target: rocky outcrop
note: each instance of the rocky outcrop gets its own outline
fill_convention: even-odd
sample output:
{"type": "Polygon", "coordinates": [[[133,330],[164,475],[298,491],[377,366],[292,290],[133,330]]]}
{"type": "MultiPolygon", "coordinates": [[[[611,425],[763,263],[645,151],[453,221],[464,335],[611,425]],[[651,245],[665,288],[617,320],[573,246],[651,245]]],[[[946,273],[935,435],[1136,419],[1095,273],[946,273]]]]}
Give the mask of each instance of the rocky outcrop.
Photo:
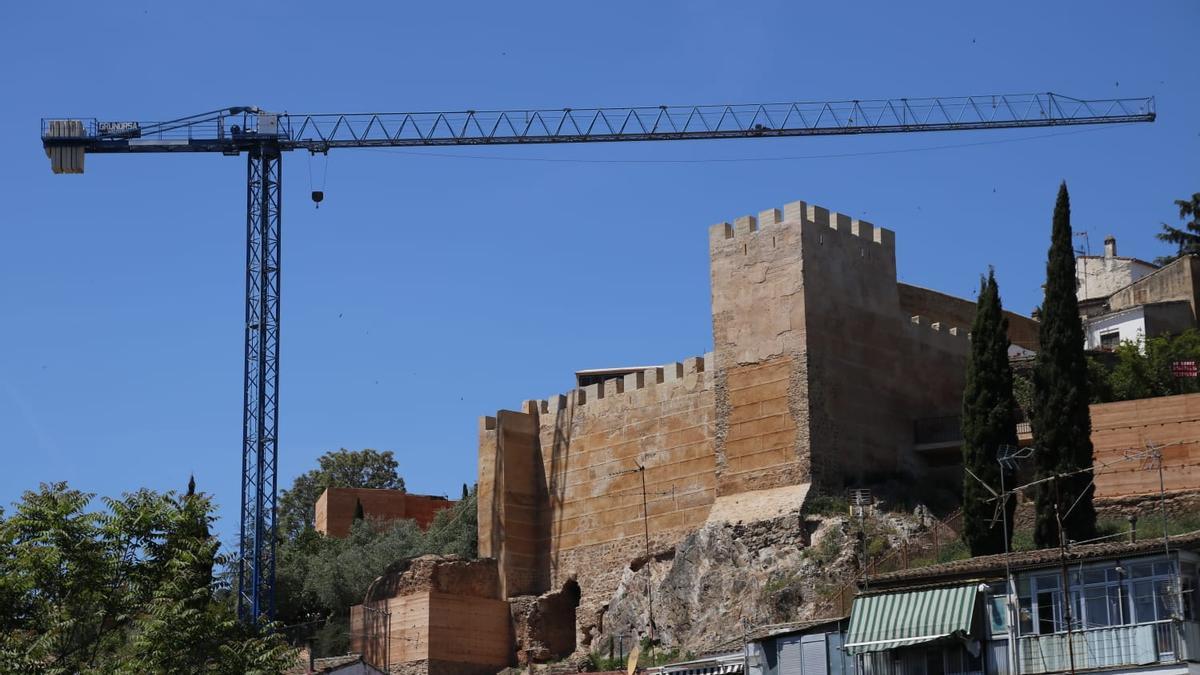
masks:
{"type": "Polygon", "coordinates": [[[824,561],[815,552],[826,552],[821,543],[844,538],[841,519],[823,521],[794,514],[750,523],[710,523],[685,538],[674,550],[635,561],[626,569],[618,589],[604,613],[600,635],[591,642],[602,649],[614,638],[628,645],[651,634],[661,644],[696,653],[716,648],[738,634],[739,625],[756,626],[801,618],[805,614],[806,600],[824,579],[839,578],[854,562],[839,547],[824,561]]]}
{"type": "MultiPolygon", "coordinates": [[[[618,589],[606,607],[590,644],[593,651],[607,652],[610,644],[630,645],[651,636],[663,647],[684,654],[720,650],[741,639],[743,630],[812,618],[818,613],[818,601],[856,577],[862,545],[858,524],[844,515],[808,516],[795,513],[747,523],[710,522],[684,539],[678,546],[633,561],[625,570],[618,589]]],[[[921,507],[914,513],[872,514],[866,523],[872,555],[924,535],[928,513],[921,507]]]]}

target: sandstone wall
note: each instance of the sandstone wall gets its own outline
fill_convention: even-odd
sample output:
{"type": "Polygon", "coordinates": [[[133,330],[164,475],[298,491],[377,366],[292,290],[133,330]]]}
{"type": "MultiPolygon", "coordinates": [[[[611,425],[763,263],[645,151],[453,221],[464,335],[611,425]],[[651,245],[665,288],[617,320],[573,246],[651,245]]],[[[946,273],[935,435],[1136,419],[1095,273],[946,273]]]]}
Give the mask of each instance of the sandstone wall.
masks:
{"type": "Polygon", "coordinates": [[[901,302],[896,274],[893,232],[802,201],[710,227],[714,344],[718,368],[716,400],[719,421],[716,445],[719,495],[812,482],[834,491],[870,480],[871,474],[921,470],[920,460],[912,455],[914,419],[954,414],[959,406],[968,345],[963,327],[912,315],[901,302]]]}
{"type": "Polygon", "coordinates": [[[715,452],[719,495],[807,482],[811,472],[809,455],[808,355],[805,334],[804,252],[799,227],[775,227],[760,234],[756,217],[742,216],[731,223],[719,223],[709,228],[713,331],[715,360],[722,366],[717,371],[715,401],[718,417],[715,452]]]}
{"type": "Polygon", "coordinates": [[[476,598],[440,593],[430,595],[430,612],[429,621],[430,643],[428,651],[431,661],[478,665],[481,673],[492,673],[512,662],[512,633],[509,606],[506,601],[476,598]]]}
{"type": "MultiPolygon", "coordinates": [[[[920,315],[936,322],[969,330],[974,320],[976,305],[975,301],[904,283],[898,283],[899,303],[904,314],[910,316],[920,315]]],[[[1011,343],[1033,351],[1038,351],[1038,338],[1039,324],[1034,319],[1005,310],[1005,315],[1008,320],[1008,335],[1011,343]]]]}
{"type": "Polygon", "coordinates": [[[1162,447],[1164,488],[1168,491],[1193,490],[1200,484],[1200,393],[1091,405],[1092,433],[1096,479],[1096,497],[1101,500],[1159,493],[1159,472],[1140,460],[1123,461],[1128,453],[1136,453],[1147,448],[1147,442],[1162,447]]]}
{"type": "Polygon", "coordinates": [[[501,597],[532,594],[536,595],[548,589],[549,563],[546,547],[549,535],[549,508],[536,410],[528,413],[501,410],[496,417],[482,418],[480,425],[480,447],[478,513],[479,556],[496,558],[499,564],[501,597]]]}
{"type": "Polygon", "coordinates": [[[370,605],[356,605],[350,608],[351,650],[362,653],[367,662],[380,665],[429,659],[429,592],[424,592],[390,599],[370,605]]]}
{"type": "Polygon", "coordinates": [[[630,560],[645,555],[647,532],[654,552],[669,547],[704,522],[715,495],[713,439],[714,423],[711,359],[697,357],[661,368],[655,368],[543,401],[527,401],[522,412],[504,411],[482,423],[479,497],[480,555],[504,556],[509,551],[509,532],[521,532],[530,516],[525,509],[511,507],[531,492],[525,477],[536,473],[545,492],[544,530],[531,555],[510,555],[500,566],[511,596],[515,579],[533,579],[534,583],[520,586],[525,595],[561,588],[571,579],[576,579],[581,591],[579,614],[582,625],[594,625],[630,560]],[[537,460],[537,467],[513,473],[511,466],[537,460]],[[525,434],[537,429],[536,442],[525,434]],[[643,478],[645,482],[645,508],[643,512],[643,478]]]}
{"type": "Polygon", "coordinates": [[[914,420],[958,413],[968,342],[963,327],[914,315],[900,302],[892,232],[802,201],[710,227],[714,354],[592,385],[483,419],[480,429],[479,532],[480,554],[498,559],[503,597],[562,589],[572,578],[580,585],[581,599],[577,614],[581,647],[603,631],[604,612],[625,575],[652,560],[671,556],[679,542],[719,512],[721,523],[781,517],[801,506],[811,482],[836,493],[848,485],[866,485],[875,476],[903,471],[919,474],[922,462],[913,453],[914,420]]]}
{"type": "Polygon", "coordinates": [[[428,661],[429,675],[436,675],[440,672],[491,674],[511,664],[512,638],[508,602],[499,600],[425,591],[387,599],[368,606],[358,605],[351,608],[351,649],[360,652],[369,663],[380,665],[428,661]],[[434,664],[454,664],[454,668],[436,668],[434,664]]]}
{"type": "Polygon", "coordinates": [[[420,665],[420,670],[431,675],[462,675],[492,673],[510,664],[512,657],[512,630],[507,601],[500,599],[496,560],[466,560],[453,556],[422,556],[384,574],[369,586],[363,604],[351,608],[351,648],[363,654],[368,663],[420,665]]]}

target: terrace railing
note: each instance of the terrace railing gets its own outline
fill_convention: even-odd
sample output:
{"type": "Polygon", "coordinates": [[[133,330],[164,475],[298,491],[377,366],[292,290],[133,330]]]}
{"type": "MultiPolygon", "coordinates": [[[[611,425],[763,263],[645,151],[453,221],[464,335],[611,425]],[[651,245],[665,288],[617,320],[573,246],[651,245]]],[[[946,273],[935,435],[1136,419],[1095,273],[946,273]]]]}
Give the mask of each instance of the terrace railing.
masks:
{"type": "Polygon", "coordinates": [[[1171,663],[1200,660],[1200,624],[1188,621],[1167,620],[1151,623],[1077,630],[1070,632],[1070,649],[1068,649],[1068,633],[1024,636],[1019,639],[1020,672],[1024,675],[1034,675],[1070,671],[1073,656],[1075,670],[1084,670],[1139,666],[1161,663],[1171,663]]]}

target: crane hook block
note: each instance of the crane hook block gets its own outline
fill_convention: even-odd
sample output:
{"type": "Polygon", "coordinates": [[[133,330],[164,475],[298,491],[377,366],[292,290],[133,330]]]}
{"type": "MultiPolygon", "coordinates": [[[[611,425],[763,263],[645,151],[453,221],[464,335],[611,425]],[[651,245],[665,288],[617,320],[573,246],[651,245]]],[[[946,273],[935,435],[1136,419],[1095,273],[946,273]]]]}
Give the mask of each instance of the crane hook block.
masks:
{"type": "Polygon", "coordinates": [[[312,201],[318,206],[316,207],[319,208],[319,204],[323,201],[324,196],[324,192],[315,190],[311,192],[312,201]]]}

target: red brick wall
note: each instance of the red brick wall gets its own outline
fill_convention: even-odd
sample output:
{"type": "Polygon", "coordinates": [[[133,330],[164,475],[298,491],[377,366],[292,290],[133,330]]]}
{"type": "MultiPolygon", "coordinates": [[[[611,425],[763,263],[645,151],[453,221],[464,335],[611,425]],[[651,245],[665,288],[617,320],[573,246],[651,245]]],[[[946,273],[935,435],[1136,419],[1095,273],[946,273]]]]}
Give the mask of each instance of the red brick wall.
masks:
{"type": "Polygon", "coordinates": [[[355,513],[357,504],[361,503],[366,517],[387,522],[404,519],[413,519],[422,530],[427,529],[438,511],[452,507],[456,502],[439,496],[417,495],[396,490],[357,488],[328,488],[318,499],[316,506],[316,530],[326,535],[340,538],[348,535],[355,513]]]}

